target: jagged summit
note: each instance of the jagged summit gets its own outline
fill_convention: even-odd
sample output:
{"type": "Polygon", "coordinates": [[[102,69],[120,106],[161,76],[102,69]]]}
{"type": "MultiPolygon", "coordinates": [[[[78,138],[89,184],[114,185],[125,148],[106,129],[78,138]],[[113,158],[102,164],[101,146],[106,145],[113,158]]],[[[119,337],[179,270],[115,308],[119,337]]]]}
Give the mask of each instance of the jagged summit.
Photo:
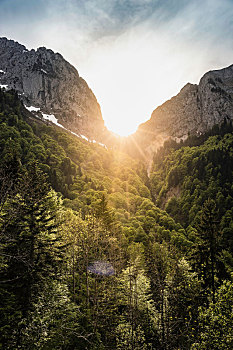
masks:
{"type": "MultiPolygon", "coordinates": [[[[59,123],[71,131],[110,145],[117,146],[120,141],[104,127],[101,110],[95,96],[85,81],[79,75],[77,69],[65,60],[62,55],[44,47],[40,47],[36,50],[27,50],[25,46],[7,38],[0,38],[0,86],[12,88],[18,92],[25,105],[38,108],[44,113],[55,116],[59,123]]],[[[188,134],[200,134],[206,132],[216,124],[221,124],[224,119],[233,120],[233,65],[222,69],[207,72],[201,79],[198,85],[187,83],[178,94],[154,110],[149,121],[140,125],[133,138],[143,151],[150,159],[156,149],[168,138],[181,139],[187,138],[188,134]]],[[[126,143],[131,144],[131,137],[126,143]]]]}
{"type": "Polygon", "coordinates": [[[95,96],[85,81],[79,75],[76,69],[62,57],[62,55],[44,47],[40,47],[36,50],[27,50],[25,46],[6,38],[0,38],[0,86],[4,86],[15,89],[19,94],[24,103],[28,106],[33,106],[39,108],[45,113],[55,115],[59,122],[68,129],[85,135],[90,138],[98,139],[99,135],[103,132],[104,126],[100,108],[95,96]]]}
{"type": "Polygon", "coordinates": [[[189,83],[184,86],[178,94],[154,110],[151,116],[150,120],[140,125],[135,135],[138,140],[137,142],[147,150],[149,157],[158,147],[162,145],[165,140],[171,137],[175,139],[183,139],[187,138],[188,134],[201,134],[211,129],[214,125],[222,123],[224,119],[233,120],[233,64],[228,67],[218,70],[209,71],[201,78],[198,85],[189,83]]]}
{"type": "Polygon", "coordinates": [[[26,47],[23,45],[19,43],[18,42],[11,39],[7,39],[6,37],[0,37],[0,45],[1,49],[3,47],[9,47],[9,48],[11,47],[15,49],[19,48],[17,49],[21,50],[26,50],[26,47]]]}

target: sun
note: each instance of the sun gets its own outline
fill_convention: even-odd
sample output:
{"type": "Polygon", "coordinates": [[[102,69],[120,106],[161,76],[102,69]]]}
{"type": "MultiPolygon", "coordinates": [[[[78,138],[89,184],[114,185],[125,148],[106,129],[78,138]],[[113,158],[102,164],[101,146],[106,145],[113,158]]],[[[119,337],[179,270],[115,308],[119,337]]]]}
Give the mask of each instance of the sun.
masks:
{"type": "Polygon", "coordinates": [[[80,74],[85,77],[90,87],[93,91],[101,107],[103,119],[107,128],[117,134],[123,136],[127,136],[135,132],[140,124],[150,119],[152,113],[155,108],[178,93],[181,88],[187,83],[187,77],[190,82],[195,82],[200,73],[194,70],[186,62],[192,62],[193,51],[193,47],[186,47],[183,51],[183,46],[171,41],[169,37],[165,41],[160,32],[154,32],[147,28],[136,28],[132,31],[129,31],[116,38],[110,37],[105,37],[97,41],[91,48],[88,57],[80,63],[80,74]]]}
{"type": "Polygon", "coordinates": [[[130,112],[128,114],[127,111],[124,111],[124,117],[121,112],[121,116],[119,116],[120,111],[112,111],[111,114],[111,118],[107,117],[107,115],[105,112],[105,108],[101,108],[103,109],[103,118],[106,126],[109,130],[118,135],[124,137],[126,137],[136,132],[138,125],[131,120],[132,111],[128,111],[130,112]]]}

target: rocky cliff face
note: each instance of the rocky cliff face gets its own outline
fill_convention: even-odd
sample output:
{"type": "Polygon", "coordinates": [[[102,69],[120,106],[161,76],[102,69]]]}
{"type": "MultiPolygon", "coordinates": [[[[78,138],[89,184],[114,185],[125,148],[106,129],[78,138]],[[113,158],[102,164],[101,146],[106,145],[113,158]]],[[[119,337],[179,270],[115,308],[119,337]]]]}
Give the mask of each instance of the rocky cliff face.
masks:
{"type": "Polygon", "coordinates": [[[41,47],[36,50],[28,50],[22,45],[14,41],[4,38],[0,38],[0,86],[6,86],[15,89],[20,95],[24,103],[28,106],[38,107],[43,112],[47,114],[53,114],[63,126],[77,133],[82,134],[90,138],[99,139],[104,129],[104,124],[101,113],[100,107],[93,93],[84,80],[79,75],[76,69],[63,58],[59,53],[55,53],[51,50],[41,47]]]}
{"type": "MultiPolygon", "coordinates": [[[[12,40],[0,37],[0,85],[15,89],[20,95],[25,105],[39,108],[41,112],[55,116],[64,127],[78,134],[82,134],[91,139],[102,141],[110,146],[122,147],[122,142],[108,132],[104,126],[100,108],[95,96],[86,83],[79,75],[76,69],[59,54],[42,47],[36,50],[28,50],[22,45],[12,40]]],[[[208,130],[216,124],[221,124],[224,118],[233,120],[233,65],[224,69],[207,72],[201,79],[199,85],[187,84],[177,95],[154,110],[149,121],[140,125],[135,135],[125,141],[124,148],[133,150],[133,154],[138,152],[134,151],[135,147],[140,150],[141,155],[150,160],[155,150],[162,145],[167,138],[184,139],[190,134],[200,134],[208,130]]]]}
{"type": "Polygon", "coordinates": [[[233,65],[220,70],[211,71],[205,74],[201,79],[199,85],[187,84],[177,95],[154,110],[149,121],[140,125],[135,135],[136,138],[140,144],[145,146],[146,152],[149,157],[167,138],[172,137],[176,139],[185,139],[190,134],[200,134],[210,129],[216,124],[221,124],[225,118],[233,120],[233,65]]]}

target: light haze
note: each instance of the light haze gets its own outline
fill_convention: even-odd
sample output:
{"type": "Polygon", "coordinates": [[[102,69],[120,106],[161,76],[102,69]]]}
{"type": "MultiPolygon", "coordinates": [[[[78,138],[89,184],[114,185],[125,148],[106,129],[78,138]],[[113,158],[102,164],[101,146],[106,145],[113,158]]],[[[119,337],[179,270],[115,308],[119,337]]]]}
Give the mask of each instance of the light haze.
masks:
{"type": "Polygon", "coordinates": [[[203,74],[207,71],[224,67],[233,64],[233,52],[232,48],[233,36],[233,2],[229,0],[152,1],[148,0],[98,0],[62,0],[52,1],[18,0],[12,1],[0,0],[0,36],[5,36],[20,42],[29,48],[36,48],[40,46],[45,46],[59,52],[78,69],[79,73],[87,82],[95,94],[101,107],[106,126],[111,130],[121,135],[127,135],[135,131],[139,124],[149,119],[152,112],[157,106],[173,96],[188,82],[197,83],[203,74]]]}

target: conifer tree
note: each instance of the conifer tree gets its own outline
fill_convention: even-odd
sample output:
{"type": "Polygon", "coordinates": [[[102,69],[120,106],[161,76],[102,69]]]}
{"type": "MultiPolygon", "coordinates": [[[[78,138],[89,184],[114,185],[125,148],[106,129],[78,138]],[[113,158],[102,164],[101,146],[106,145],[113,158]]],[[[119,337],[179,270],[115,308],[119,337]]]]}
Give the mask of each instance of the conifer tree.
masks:
{"type": "Polygon", "coordinates": [[[200,215],[200,219],[197,226],[198,235],[193,254],[193,264],[195,268],[198,273],[199,277],[203,282],[204,294],[208,293],[208,290],[211,290],[213,304],[215,301],[216,279],[217,275],[219,252],[220,248],[219,243],[220,237],[218,229],[217,213],[216,206],[214,200],[208,199],[204,204],[201,211],[200,215]]]}
{"type": "MultiPolygon", "coordinates": [[[[1,293],[8,296],[9,303],[13,303],[15,312],[17,312],[20,318],[26,318],[33,302],[38,298],[47,278],[57,279],[59,275],[59,260],[62,256],[60,244],[57,231],[58,222],[57,218],[58,202],[56,196],[51,192],[44,175],[36,165],[32,164],[27,169],[18,174],[18,186],[14,197],[9,197],[1,211],[0,223],[1,235],[1,255],[5,258],[0,273],[0,285],[1,293]]],[[[7,325],[15,330],[15,346],[19,346],[20,342],[20,331],[16,325],[7,325]]],[[[6,302],[4,307],[8,307],[6,302]]]]}

